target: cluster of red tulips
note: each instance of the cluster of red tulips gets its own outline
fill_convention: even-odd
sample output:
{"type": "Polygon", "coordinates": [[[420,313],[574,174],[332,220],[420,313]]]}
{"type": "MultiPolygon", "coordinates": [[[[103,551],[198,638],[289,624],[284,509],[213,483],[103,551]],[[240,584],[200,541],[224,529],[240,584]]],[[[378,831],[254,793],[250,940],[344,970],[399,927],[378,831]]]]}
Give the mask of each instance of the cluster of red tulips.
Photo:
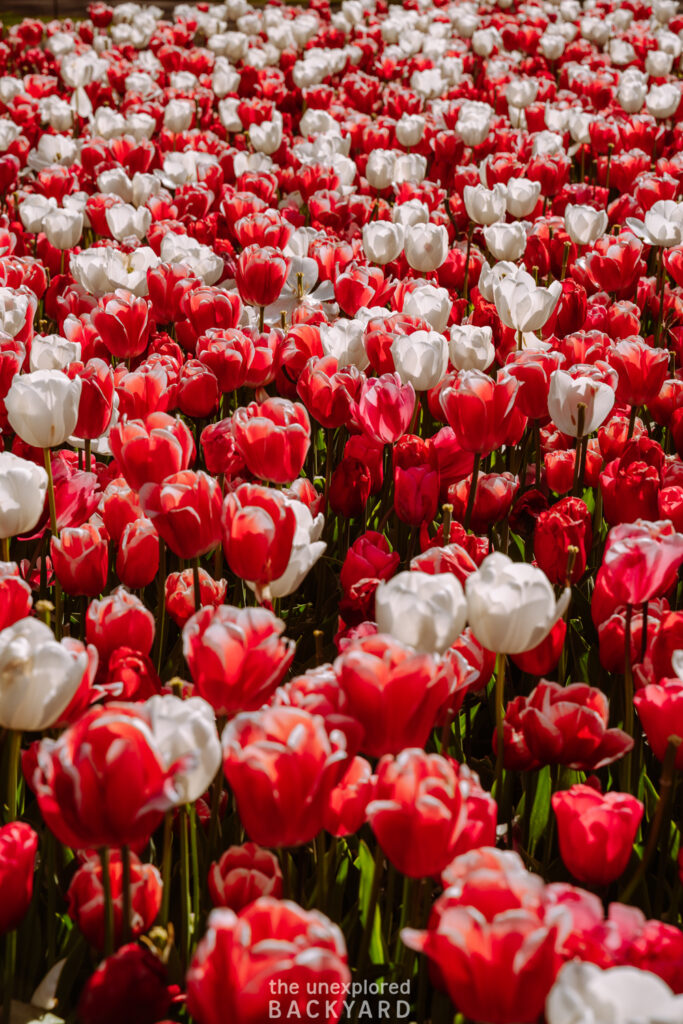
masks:
{"type": "Polygon", "coordinates": [[[22,21],[0,31],[0,911],[3,1024],[48,1017],[73,1024],[250,1024],[387,1020],[443,1024],[682,1024],[683,1003],[683,19],[674,0],[403,0],[347,0],[296,5],[179,4],[172,17],[149,5],[90,3],[87,21],[22,21]]]}

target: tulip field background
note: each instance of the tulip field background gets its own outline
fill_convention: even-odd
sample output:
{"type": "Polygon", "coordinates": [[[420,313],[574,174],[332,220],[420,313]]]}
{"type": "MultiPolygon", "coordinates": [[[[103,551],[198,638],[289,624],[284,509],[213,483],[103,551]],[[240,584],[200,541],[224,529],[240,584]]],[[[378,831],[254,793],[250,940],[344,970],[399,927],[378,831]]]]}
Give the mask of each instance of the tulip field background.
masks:
{"type": "Polygon", "coordinates": [[[486,2],[351,0],[292,5],[228,0],[221,4],[89,4],[78,18],[27,7],[0,15],[0,1002],[3,1024],[266,1024],[271,1021],[442,1024],[683,1024],[683,18],[673,0],[486,2]]]}

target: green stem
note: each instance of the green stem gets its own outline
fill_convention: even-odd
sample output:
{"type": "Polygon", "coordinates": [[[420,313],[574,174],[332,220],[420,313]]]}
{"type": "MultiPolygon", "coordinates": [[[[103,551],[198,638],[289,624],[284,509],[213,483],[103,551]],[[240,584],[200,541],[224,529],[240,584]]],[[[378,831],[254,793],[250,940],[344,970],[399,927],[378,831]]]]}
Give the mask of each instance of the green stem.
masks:
{"type": "Polygon", "coordinates": [[[190,862],[188,837],[189,825],[187,807],[182,807],[179,814],[180,838],[181,903],[181,940],[180,944],[181,962],[186,970],[189,960],[191,917],[192,910],[190,884],[190,862]]]}
{"type": "Polygon", "coordinates": [[[164,928],[168,924],[170,900],[171,876],[172,857],[173,815],[173,811],[168,811],[165,816],[164,821],[163,849],[162,860],[162,881],[163,885],[161,911],[160,912],[160,923],[164,928]]]}
{"type": "Polygon", "coordinates": [[[131,871],[130,850],[129,846],[124,845],[121,850],[122,872],[122,913],[123,917],[122,928],[122,944],[127,944],[131,938],[131,871]]]}
{"type": "Polygon", "coordinates": [[[106,847],[102,847],[99,852],[102,870],[102,878],[104,901],[105,923],[105,940],[104,955],[106,959],[114,953],[114,909],[112,895],[110,868],[110,860],[109,849],[106,847]]]}
{"type": "Polygon", "coordinates": [[[464,521],[464,529],[468,532],[476,496],[477,484],[481,460],[481,453],[475,453],[471,481],[468,494],[468,498],[464,521]]]}
{"type": "Polygon", "coordinates": [[[504,691],[506,667],[506,654],[499,653],[497,657],[495,692],[496,729],[497,754],[496,759],[495,790],[495,797],[500,809],[503,795],[502,789],[504,754],[503,729],[505,709],[504,702],[504,691]]]}
{"type": "Polygon", "coordinates": [[[196,557],[193,561],[193,579],[195,612],[200,611],[201,605],[200,578],[199,571],[200,568],[199,557],[196,557]]]}
{"type": "MultiPolygon", "coordinates": [[[[647,870],[656,850],[664,821],[668,816],[676,769],[675,763],[678,751],[681,744],[681,738],[676,736],[670,736],[663,763],[658,801],[642,859],[631,880],[619,898],[622,903],[627,903],[645,877],[647,870]]],[[[668,836],[665,832],[665,840],[668,841],[668,836]]]]}
{"type": "Polygon", "coordinates": [[[10,537],[2,538],[2,561],[6,562],[10,562],[10,539],[10,537]]]}
{"type": "Polygon", "coordinates": [[[13,822],[17,816],[20,753],[21,749],[22,735],[21,731],[13,730],[8,733],[9,748],[7,790],[7,823],[13,822]]]}
{"type": "Polygon", "coordinates": [[[197,835],[197,821],[195,804],[189,804],[190,851],[192,870],[192,932],[189,950],[193,949],[200,912],[200,878],[197,835]]]}

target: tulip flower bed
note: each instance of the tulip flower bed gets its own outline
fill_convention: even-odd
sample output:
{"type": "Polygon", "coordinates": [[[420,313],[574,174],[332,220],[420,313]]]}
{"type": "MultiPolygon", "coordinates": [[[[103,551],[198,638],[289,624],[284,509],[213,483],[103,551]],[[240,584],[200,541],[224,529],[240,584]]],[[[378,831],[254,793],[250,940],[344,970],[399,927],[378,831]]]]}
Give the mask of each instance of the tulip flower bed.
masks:
{"type": "Polygon", "coordinates": [[[291,7],[229,0],[162,10],[92,2],[85,21],[21,21],[0,32],[0,922],[2,1024],[41,1021],[107,1024],[413,1021],[419,1024],[683,1024],[683,199],[683,17],[672,0],[490,2],[350,0],[291,7]]]}

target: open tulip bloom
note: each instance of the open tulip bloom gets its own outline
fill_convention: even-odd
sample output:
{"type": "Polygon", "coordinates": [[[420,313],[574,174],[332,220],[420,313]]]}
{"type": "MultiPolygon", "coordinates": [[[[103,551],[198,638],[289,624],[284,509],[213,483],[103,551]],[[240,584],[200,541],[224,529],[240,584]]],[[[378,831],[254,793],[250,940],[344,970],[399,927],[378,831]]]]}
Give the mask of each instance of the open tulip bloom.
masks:
{"type": "Polygon", "coordinates": [[[44,1013],[73,1024],[237,1024],[409,1021],[432,1024],[683,1024],[683,15],[674,0],[403,0],[272,0],[163,5],[85,0],[83,18],[39,20],[4,2],[0,38],[0,1024],[44,1013]]]}

